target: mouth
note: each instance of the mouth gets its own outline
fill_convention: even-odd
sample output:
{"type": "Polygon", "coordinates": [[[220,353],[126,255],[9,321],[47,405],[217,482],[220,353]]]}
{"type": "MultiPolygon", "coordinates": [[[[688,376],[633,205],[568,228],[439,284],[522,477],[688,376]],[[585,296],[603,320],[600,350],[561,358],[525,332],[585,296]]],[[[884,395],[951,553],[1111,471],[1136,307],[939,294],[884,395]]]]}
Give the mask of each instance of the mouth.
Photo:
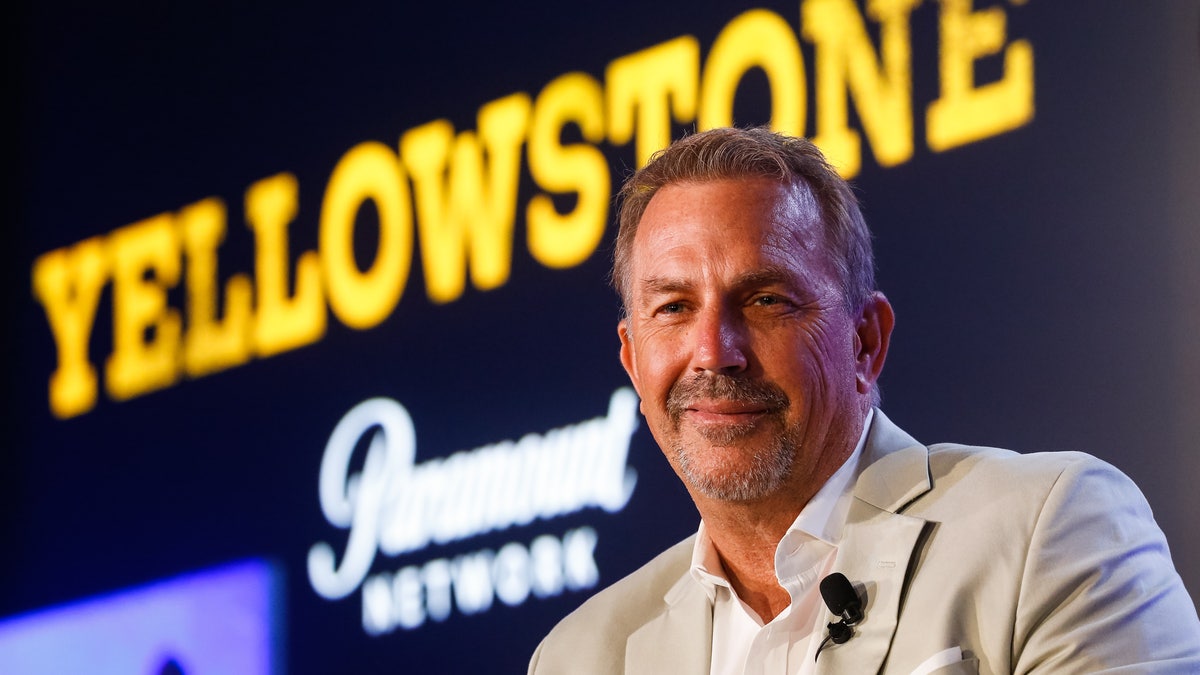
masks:
{"type": "Polygon", "coordinates": [[[773,412],[769,408],[761,403],[730,400],[707,400],[694,402],[687,405],[684,410],[685,416],[694,422],[704,424],[728,424],[743,425],[752,423],[773,412]]]}
{"type": "Polygon", "coordinates": [[[783,391],[770,382],[747,379],[738,379],[722,375],[708,375],[688,378],[675,383],[667,397],[667,411],[676,428],[685,423],[702,430],[707,429],[720,434],[728,434],[735,430],[741,433],[751,432],[769,418],[775,418],[788,408],[789,402],[783,391]]]}

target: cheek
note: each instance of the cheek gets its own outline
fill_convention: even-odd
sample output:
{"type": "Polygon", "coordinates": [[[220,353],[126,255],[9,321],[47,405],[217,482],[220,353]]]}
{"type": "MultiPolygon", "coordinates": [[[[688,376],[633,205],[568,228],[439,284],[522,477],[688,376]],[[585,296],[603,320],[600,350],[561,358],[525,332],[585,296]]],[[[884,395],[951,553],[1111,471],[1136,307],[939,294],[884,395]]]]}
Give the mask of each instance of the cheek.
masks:
{"type": "Polygon", "coordinates": [[[649,339],[637,345],[635,362],[643,400],[659,405],[666,400],[668,392],[679,377],[681,359],[668,343],[659,340],[649,339]]]}
{"type": "Polygon", "coordinates": [[[808,356],[814,377],[818,378],[822,393],[828,397],[846,386],[856,388],[857,375],[853,333],[837,330],[840,326],[829,326],[830,331],[817,336],[817,340],[808,356]]]}
{"type": "Polygon", "coordinates": [[[656,405],[666,400],[667,392],[674,383],[674,379],[668,370],[664,368],[661,362],[656,363],[644,362],[639,367],[641,384],[644,399],[656,405]]]}
{"type": "Polygon", "coordinates": [[[810,396],[824,394],[833,383],[844,372],[853,377],[853,347],[851,337],[837,330],[838,326],[815,323],[772,352],[761,354],[768,373],[773,369],[782,376],[792,379],[794,384],[810,396]]]}

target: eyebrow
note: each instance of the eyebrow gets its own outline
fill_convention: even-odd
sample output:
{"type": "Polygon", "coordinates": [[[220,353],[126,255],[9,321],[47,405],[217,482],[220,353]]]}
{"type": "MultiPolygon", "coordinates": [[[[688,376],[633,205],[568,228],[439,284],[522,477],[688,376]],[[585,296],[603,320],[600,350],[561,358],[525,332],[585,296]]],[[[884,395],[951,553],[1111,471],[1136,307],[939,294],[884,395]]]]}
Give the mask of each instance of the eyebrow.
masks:
{"type": "MultiPolygon", "coordinates": [[[[742,274],[735,278],[731,285],[732,289],[744,289],[755,288],[779,284],[790,285],[793,275],[783,268],[778,266],[771,265],[742,274]]],[[[691,282],[677,277],[649,277],[640,280],[640,289],[647,294],[658,295],[692,291],[695,285],[691,282]]]]}
{"type": "Polygon", "coordinates": [[[692,283],[679,278],[650,277],[641,279],[639,284],[640,288],[644,293],[657,295],[688,291],[692,289],[694,285],[692,283]]]}
{"type": "Polygon", "coordinates": [[[779,266],[770,265],[738,276],[732,286],[736,288],[753,288],[773,285],[777,284],[792,285],[793,274],[779,266]]]}

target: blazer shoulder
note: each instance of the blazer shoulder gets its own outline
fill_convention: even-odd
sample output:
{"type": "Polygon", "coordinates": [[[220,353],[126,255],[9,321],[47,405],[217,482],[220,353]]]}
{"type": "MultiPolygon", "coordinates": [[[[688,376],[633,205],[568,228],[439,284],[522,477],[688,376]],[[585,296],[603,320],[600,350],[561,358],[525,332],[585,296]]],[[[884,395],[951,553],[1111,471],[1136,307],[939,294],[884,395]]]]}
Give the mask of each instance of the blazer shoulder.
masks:
{"type": "Polygon", "coordinates": [[[1075,521],[1089,516],[1084,494],[1090,490],[1106,495],[1109,507],[1121,504],[1152,524],[1153,520],[1142,494],[1130,479],[1115,467],[1091,455],[1079,452],[1020,453],[997,448],[943,443],[928,446],[928,463],[931,489],[905,506],[902,512],[940,523],[942,529],[953,530],[957,524],[989,522],[988,530],[994,527],[1021,541],[1028,539],[1038,529],[1054,522],[1075,521]]]}
{"type": "Polygon", "coordinates": [[[556,625],[540,644],[529,672],[580,672],[580,664],[589,664],[586,672],[620,672],[626,643],[630,635],[666,609],[668,592],[685,577],[689,569],[695,539],[694,535],[664,551],[641,567],[590,598],[556,625]]]}
{"type": "Polygon", "coordinates": [[[1026,492],[1030,490],[1041,492],[1052,489],[1055,484],[1065,480],[1069,482],[1083,476],[1098,476],[1121,483],[1132,483],[1128,477],[1114,466],[1090,454],[1072,451],[1021,453],[994,447],[941,443],[928,446],[930,471],[936,488],[938,483],[994,483],[1026,492]]]}

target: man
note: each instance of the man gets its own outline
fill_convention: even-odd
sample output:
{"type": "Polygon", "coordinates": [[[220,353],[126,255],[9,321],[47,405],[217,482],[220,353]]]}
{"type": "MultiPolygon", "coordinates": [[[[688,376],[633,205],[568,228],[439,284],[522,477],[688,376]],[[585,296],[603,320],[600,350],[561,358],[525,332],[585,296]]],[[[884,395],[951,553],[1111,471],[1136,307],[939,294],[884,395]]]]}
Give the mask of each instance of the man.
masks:
{"type": "Polygon", "coordinates": [[[1200,623],[1144,498],[1128,479],[1110,466],[1079,452],[1025,455],[989,448],[919,444],[879,412],[877,386],[894,320],[891,305],[875,288],[870,236],[850,189],[809,142],[759,129],[721,129],[689,136],[659,154],[623,187],[613,277],[626,309],[618,328],[622,358],[650,429],[703,518],[698,533],[587,602],[547,635],[530,664],[530,673],[923,673],[1096,672],[1128,666],[1123,672],[1200,673],[1200,623]],[[834,571],[854,582],[864,605],[862,619],[848,622],[849,641],[827,641],[827,624],[839,622],[825,608],[817,585],[834,571]]]}

